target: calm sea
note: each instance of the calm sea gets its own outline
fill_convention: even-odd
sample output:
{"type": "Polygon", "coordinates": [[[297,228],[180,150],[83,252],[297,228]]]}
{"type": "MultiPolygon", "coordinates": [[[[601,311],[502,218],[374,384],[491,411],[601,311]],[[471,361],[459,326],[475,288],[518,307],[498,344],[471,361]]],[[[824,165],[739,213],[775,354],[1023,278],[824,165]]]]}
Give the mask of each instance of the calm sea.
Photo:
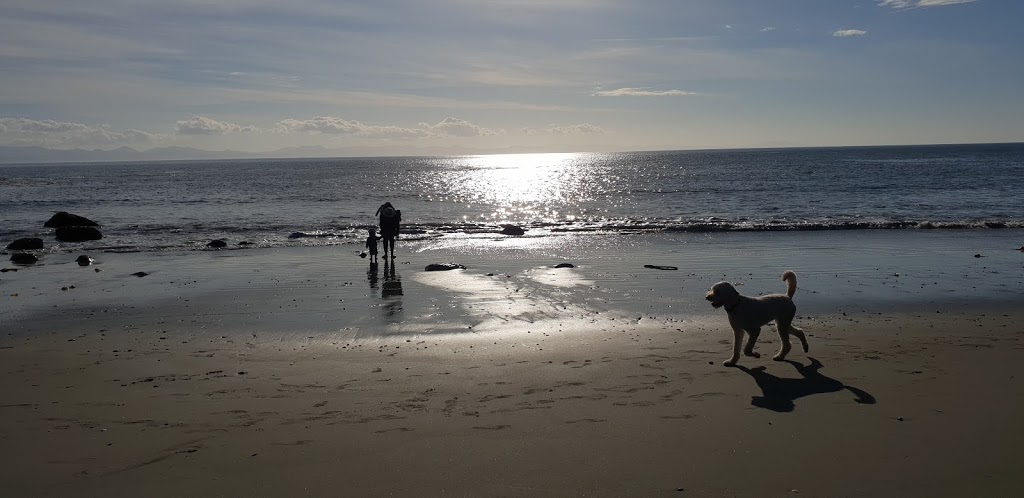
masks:
{"type": "Polygon", "coordinates": [[[387,200],[402,211],[404,237],[429,238],[451,235],[490,237],[505,223],[527,228],[527,236],[555,236],[565,232],[738,231],[797,230],[975,228],[1024,227],[1024,144],[930,146],[559,154],[428,157],[107,163],[0,166],[0,243],[31,235],[45,238],[49,251],[143,251],[203,249],[211,239],[226,239],[232,248],[244,240],[258,247],[352,243],[365,237],[365,228],[375,224],[374,210],[387,200]],[[55,211],[70,211],[101,223],[104,240],[84,244],[58,244],[43,224],[55,211]]]}

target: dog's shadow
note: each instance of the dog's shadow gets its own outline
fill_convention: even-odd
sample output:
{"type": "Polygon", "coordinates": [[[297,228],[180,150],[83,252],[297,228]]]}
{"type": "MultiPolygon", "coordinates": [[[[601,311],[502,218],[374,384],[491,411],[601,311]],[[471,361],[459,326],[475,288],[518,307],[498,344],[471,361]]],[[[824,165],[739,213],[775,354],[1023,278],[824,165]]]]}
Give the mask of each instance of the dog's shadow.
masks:
{"type": "Polygon", "coordinates": [[[872,395],[860,389],[845,384],[838,380],[823,375],[819,371],[824,365],[815,358],[809,358],[810,362],[807,366],[792,360],[783,360],[794,366],[803,378],[783,378],[767,373],[764,366],[751,369],[740,365],[736,367],[753,377],[762,392],[762,396],[753,396],[751,400],[752,405],[778,412],[792,412],[795,408],[795,400],[808,395],[837,392],[844,390],[848,390],[856,396],[854,401],[863,404],[876,404],[876,399],[872,395]]]}

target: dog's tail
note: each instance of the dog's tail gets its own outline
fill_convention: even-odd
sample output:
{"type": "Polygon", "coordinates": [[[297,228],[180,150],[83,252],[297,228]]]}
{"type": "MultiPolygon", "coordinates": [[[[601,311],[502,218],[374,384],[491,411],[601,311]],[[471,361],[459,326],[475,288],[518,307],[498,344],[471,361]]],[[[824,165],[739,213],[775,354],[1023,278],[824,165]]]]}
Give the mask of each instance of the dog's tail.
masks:
{"type": "Polygon", "coordinates": [[[794,272],[790,270],[786,270],[782,275],[782,280],[787,283],[787,293],[788,297],[792,298],[796,291],[797,287],[797,281],[796,276],[794,272]]]}

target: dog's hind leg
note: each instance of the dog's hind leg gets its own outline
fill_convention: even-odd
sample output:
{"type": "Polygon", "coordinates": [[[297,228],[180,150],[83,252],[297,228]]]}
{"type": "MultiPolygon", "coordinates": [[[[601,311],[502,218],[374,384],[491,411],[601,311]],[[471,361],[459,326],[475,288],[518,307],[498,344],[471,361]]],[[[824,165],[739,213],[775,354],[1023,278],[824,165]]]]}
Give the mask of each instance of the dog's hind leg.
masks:
{"type": "Polygon", "coordinates": [[[806,353],[809,352],[809,347],[803,330],[790,324],[788,328],[790,333],[797,337],[800,341],[804,352],[806,353]]]}
{"type": "Polygon", "coordinates": [[[760,353],[757,353],[753,350],[761,330],[760,327],[758,327],[747,331],[749,336],[745,347],[743,350],[744,355],[756,358],[760,357],[760,353]]]}
{"type": "Polygon", "coordinates": [[[733,324],[734,335],[735,333],[732,358],[722,363],[725,366],[734,366],[738,362],[741,350],[742,341],[744,333],[743,329],[733,324]]]}

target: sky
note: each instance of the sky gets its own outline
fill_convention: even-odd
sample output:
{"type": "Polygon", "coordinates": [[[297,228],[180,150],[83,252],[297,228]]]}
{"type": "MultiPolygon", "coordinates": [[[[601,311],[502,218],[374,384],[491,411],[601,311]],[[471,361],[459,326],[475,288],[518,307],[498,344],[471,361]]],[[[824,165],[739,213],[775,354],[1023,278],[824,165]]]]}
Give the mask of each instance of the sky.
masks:
{"type": "Polygon", "coordinates": [[[1024,3],[1017,0],[30,0],[4,0],[0,6],[0,145],[98,149],[182,146],[213,150],[268,151],[285,147],[372,147],[402,155],[431,147],[567,151],[994,142],[1024,141],[1024,29],[1024,3]]]}

